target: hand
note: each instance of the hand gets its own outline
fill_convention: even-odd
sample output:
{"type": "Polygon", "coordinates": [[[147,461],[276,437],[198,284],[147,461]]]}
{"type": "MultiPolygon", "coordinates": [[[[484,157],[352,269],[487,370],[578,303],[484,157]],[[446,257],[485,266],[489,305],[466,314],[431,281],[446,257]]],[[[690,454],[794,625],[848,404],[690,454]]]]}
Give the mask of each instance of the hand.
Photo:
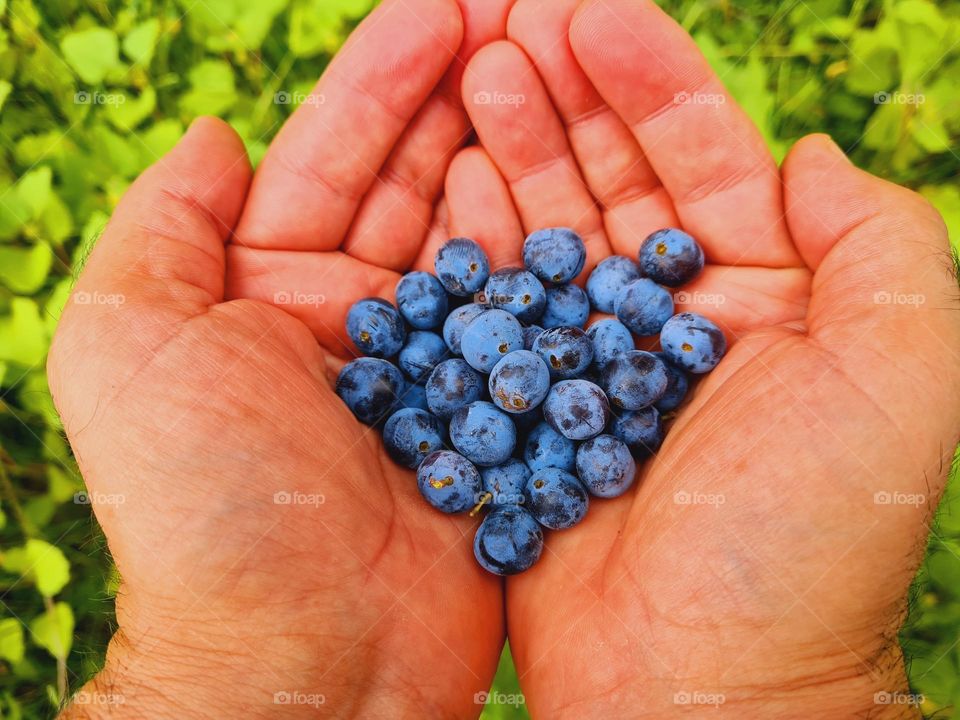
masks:
{"type": "Polygon", "coordinates": [[[49,361],[50,385],[124,583],[118,595],[118,626],[105,667],[90,689],[123,695],[122,713],[138,717],[268,717],[324,710],[338,716],[475,715],[474,693],[489,687],[503,641],[501,584],[478,568],[472,558],[472,520],[425,511],[412,474],[390,462],[376,433],[359,425],[331,389],[347,345],[342,329],[348,305],[367,294],[391,297],[399,274],[420,255],[432,226],[431,243],[447,231],[438,201],[446,179],[451,205],[472,205],[470,177],[446,171],[470,128],[457,92],[465,61],[475,48],[505,34],[506,1],[400,0],[385,2],[363,23],[320,81],[315,93],[324,102],[304,104],[280,133],[252,182],[248,160],[237,136],[219,120],[199,119],[172,153],[138,180],[124,199],[84,270],[77,289],[91,298],[113,298],[112,304],[68,304],[49,361]],[[122,504],[96,503],[113,494],[122,504]]]}
{"type": "MultiPolygon", "coordinates": [[[[508,20],[508,42],[496,42],[475,55],[464,78],[463,97],[481,142],[498,167],[517,209],[498,218],[499,225],[521,222],[524,233],[543,226],[573,226],[587,239],[590,266],[611,253],[633,256],[648,232],[679,224],[703,241],[710,265],[678,304],[721,322],[733,348],[678,416],[660,453],[644,466],[637,491],[617,501],[596,501],[581,527],[550,535],[540,564],[506,584],[509,638],[533,717],[671,717],[680,710],[709,717],[879,717],[906,709],[873,704],[875,691],[908,691],[896,636],[909,583],[922,556],[927,527],[958,441],[960,386],[958,292],[943,221],[921,197],[857,170],[828,138],[814,135],[798,142],[779,171],[756,129],[713,74],[685,32],[650,2],[623,0],[518,0],[508,20]],[[473,102],[498,96],[502,103],[473,102]]],[[[503,238],[499,254],[517,257],[523,233],[503,238]]]]}

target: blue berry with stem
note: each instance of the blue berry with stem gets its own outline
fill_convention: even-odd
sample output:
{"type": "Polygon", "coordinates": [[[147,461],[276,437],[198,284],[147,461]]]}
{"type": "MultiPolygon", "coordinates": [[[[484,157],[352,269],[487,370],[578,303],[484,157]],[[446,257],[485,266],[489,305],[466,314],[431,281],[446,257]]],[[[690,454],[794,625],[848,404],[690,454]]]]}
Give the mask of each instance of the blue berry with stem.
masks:
{"type": "Polygon", "coordinates": [[[674,288],[682,286],[697,278],[704,269],[705,257],[702,248],[692,236],[676,228],[668,228],[652,233],[641,245],[638,255],[641,270],[645,276],[659,284],[674,288]]]}
{"type": "Polygon", "coordinates": [[[511,457],[517,441],[516,428],[509,416],[491,403],[483,401],[477,401],[457,410],[451,418],[449,430],[450,439],[454,447],[465,457],[478,466],[493,466],[501,464],[511,457]]]}
{"type": "Polygon", "coordinates": [[[515,317],[506,311],[493,309],[479,315],[468,325],[461,338],[461,351],[465,360],[477,370],[483,373],[490,373],[495,365],[504,357],[512,352],[523,349],[523,334],[521,325],[515,317]]]}
{"type": "Polygon", "coordinates": [[[532,474],[526,483],[524,491],[525,499],[524,506],[540,524],[550,529],[557,530],[569,528],[577,524],[585,517],[589,507],[589,495],[579,480],[572,474],[558,468],[548,468],[532,474]]]}
{"type": "Polygon", "coordinates": [[[548,366],[551,378],[555,380],[573,378],[582,374],[589,366],[594,358],[594,346],[587,334],[578,327],[563,326],[546,330],[536,339],[533,351],[539,355],[548,366]]]}
{"type": "Polygon", "coordinates": [[[544,282],[562,284],[568,283],[575,279],[582,271],[586,260],[586,249],[582,238],[571,228],[547,228],[532,233],[525,241],[523,248],[523,261],[526,268],[544,282]]]}
{"type": "Polygon", "coordinates": [[[615,312],[618,319],[634,333],[640,336],[651,336],[657,334],[674,313],[674,299],[667,290],[645,277],[630,283],[621,289],[615,301],[615,312]]]}
{"type": "Polygon", "coordinates": [[[406,383],[400,370],[388,361],[376,358],[359,358],[348,363],[339,373],[335,388],[338,395],[361,423],[374,426],[393,410],[406,383]]]}
{"type": "Polygon", "coordinates": [[[424,459],[433,452],[443,449],[445,432],[443,425],[438,418],[425,411],[416,409],[402,409],[391,415],[384,426],[383,437],[385,448],[392,459],[399,464],[409,468],[417,468],[424,459]]]}
{"type": "Polygon", "coordinates": [[[663,328],[660,339],[663,351],[670,361],[682,369],[694,374],[703,374],[711,371],[717,366],[726,353],[727,345],[723,332],[709,319],[694,313],[680,313],[669,320],[663,328]]]}
{"type": "Polygon", "coordinates": [[[350,309],[347,316],[346,327],[348,335],[360,351],[365,355],[378,358],[394,357],[402,348],[406,338],[406,329],[400,313],[391,303],[379,298],[367,298],[358,301],[350,309]]]}
{"type": "Polygon", "coordinates": [[[585,292],[579,287],[575,285],[563,285],[547,289],[546,293],[547,299],[544,313],[540,319],[540,325],[547,329],[563,326],[584,327],[589,317],[590,309],[589,301],[585,292]]]}
{"type": "Polygon", "coordinates": [[[521,268],[510,267],[495,271],[487,281],[484,292],[485,299],[492,307],[507,311],[523,323],[530,323],[538,320],[544,311],[546,303],[546,294],[543,284],[531,273],[521,268]]]}
{"type": "Polygon", "coordinates": [[[581,444],[577,451],[576,464],[578,477],[592,495],[604,498],[612,498],[621,496],[634,484],[636,473],[636,463],[629,449],[625,443],[612,435],[604,434],[591,439],[581,444]]]}
{"type": "Polygon", "coordinates": [[[482,480],[479,472],[473,464],[463,456],[451,451],[441,450],[431,454],[423,460],[418,469],[417,476],[418,489],[425,500],[438,510],[445,513],[454,514],[468,511],[474,507],[476,498],[482,486],[482,480]]]}
{"type": "Polygon", "coordinates": [[[542,403],[550,389],[550,372],[541,357],[533,352],[519,349],[502,358],[493,369],[489,377],[488,388],[493,403],[506,412],[513,414],[524,413],[538,406],[542,403]]]}
{"type": "Polygon", "coordinates": [[[528,512],[519,506],[497,508],[486,516],[477,531],[474,541],[474,555],[479,565],[487,571],[499,576],[515,575],[530,569],[540,558],[543,550],[544,540],[542,528],[528,512]]]}
{"type": "Polygon", "coordinates": [[[586,284],[586,291],[593,308],[599,312],[610,314],[615,313],[615,300],[620,290],[629,283],[642,277],[637,263],[628,257],[620,256],[612,256],[600,262],[590,275],[586,284]]]}
{"type": "Polygon", "coordinates": [[[450,294],[462,297],[468,297],[480,291],[484,286],[490,274],[489,261],[485,252],[475,241],[467,238],[455,238],[450,240],[440,248],[435,257],[435,268],[438,279],[450,294]]]}

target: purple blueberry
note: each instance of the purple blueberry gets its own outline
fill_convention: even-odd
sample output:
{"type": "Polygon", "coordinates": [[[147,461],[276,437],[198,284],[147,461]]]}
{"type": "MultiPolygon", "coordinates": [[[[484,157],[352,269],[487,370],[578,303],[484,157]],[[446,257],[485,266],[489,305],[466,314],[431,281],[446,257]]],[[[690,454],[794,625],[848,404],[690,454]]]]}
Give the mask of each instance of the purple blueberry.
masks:
{"type": "Polygon", "coordinates": [[[414,331],[409,334],[406,343],[400,353],[398,359],[399,366],[414,383],[421,384],[425,382],[435,367],[449,355],[449,349],[443,339],[435,333],[424,331],[414,331]]]}
{"type": "Polygon", "coordinates": [[[450,439],[455,448],[474,464],[486,467],[502,464],[512,455],[516,444],[516,429],[510,417],[490,402],[477,401],[459,409],[452,416],[449,429],[450,439]]]}
{"type": "Polygon", "coordinates": [[[536,340],[533,349],[545,362],[553,379],[569,379],[581,375],[589,366],[594,358],[594,346],[587,334],[578,327],[563,326],[546,330],[536,340]]]}
{"type": "Polygon", "coordinates": [[[395,406],[399,395],[405,387],[406,383],[399,369],[388,361],[376,358],[359,358],[346,364],[339,374],[336,384],[336,392],[361,423],[375,425],[392,411],[395,406]]]}
{"type": "Polygon", "coordinates": [[[396,297],[398,309],[403,318],[416,330],[429,330],[441,326],[447,314],[448,306],[448,296],[443,286],[435,276],[425,272],[412,272],[405,275],[399,282],[396,289],[396,297]]]}
{"type": "Polygon", "coordinates": [[[467,297],[479,292],[484,286],[489,276],[490,270],[488,258],[482,248],[473,240],[466,238],[455,238],[442,245],[435,258],[435,268],[437,276],[446,290],[453,295],[467,297]]]}
{"type": "Polygon", "coordinates": [[[674,313],[673,299],[669,292],[649,279],[641,278],[630,283],[622,288],[615,301],[615,310],[617,318],[634,333],[640,336],[651,336],[657,334],[674,313]]]}
{"type": "Polygon", "coordinates": [[[546,293],[543,285],[533,274],[521,268],[506,268],[494,272],[487,281],[484,292],[485,299],[492,307],[507,311],[523,323],[530,323],[538,320],[543,313],[546,305],[546,293]]]}
{"type": "Polygon", "coordinates": [[[545,311],[540,320],[540,324],[547,329],[564,326],[583,327],[589,318],[590,308],[589,301],[585,292],[579,287],[575,285],[563,285],[546,290],[547,299],[545,311]]]}
{"type": "Polygon", "coordinates": [[[659,284],[674,288],[687,284],[699,276],[704,267],[705,259],[703,249],[692,236],[678,229],[671,228],[657,231],[644,240],[639,250],[638,256],[641,270],[645,276],[659,284]]]}
{"type": "Polygon", "coordinates": [[[523,334],[521,325],[515,317],[506,311],[493,309],[481,314],[468,325],[461,339],[461,351],[465,360],[474,368],[483,373],[490,373],[495,365],[504,357],[512,352],[523,349],[523,334]]]}
{"type": "Polygon", "coordinates": [[[641,278],[640,270],[636,262],[627,257],[621,256],[612,256],[600,262],[590,275],[586,285],[586,291],[593,308],[599,312],[610,314],[615,313],[615,301],[618,293],[626,285],[633,281],[641,278]]]}
{"type": "Polygon", "coordinates": [[[502,358],[493,369],[489,377],[488,388],[493,403],[503,410],[512,414],[524,413],[540,405],[546,397],[550,389],[550,372],[541,357],[533,352],[519,349],[502,358]]]}
{"type": "Polygon", "coordinates": [[[442,449],[444,444],[444,427],[438,418],[425,411],[416,409],[402,409],[393,414],[386,422],[383,432],[384,445],[391,458],[399,464],[412,469],[417,468],[428,455],[442,449]]]}
{"type": "Polygon", "coordinates": [[[670,319],[663,328],[660,339],[663,351],[670,361],[682,369],[695,374],[701,374],[709,372],[717,366],[726,353],[727,345],[723,332],[710,320],[694,313],[681,313],[670,319]]]}
{"type": "Polygon", "coordinates": [[[579,480],[572,474],[558,468],[547,468],[531,475],[525,486],[525,507],[540,524],[550,529],[557,530],[569,528],[580,522],[585,516],[589,508],[589,495],[579,480]]]}
{"type": "Polygon", "coordinates": [[[435,415],[444,420],[449,420],[458,409],[478,400],[484,395],[484,378],[462,359],[450,359],[439,363],[428,378],[426,385],[426,400],[429,410],[435,415]]]}
{"type": "Polygon", "coordinates": [[[581,481],[592,495],[604,498],[612,498],[621,496],[633,485],[636,475],[636,464],[628,447],[623,441],[611,435],[604,434],[591,439],[581,444],[577,451],[576,460],[577,473],[581,481]]]}
{"type": "Polygon", "coordinates": [[[406,336],[406,332],[403,320],[398,311],[391,303],[379,298],[366,298],[355,303],[348,312],[346,327],[348,335],[362,353],[368,356],[379,358],[386,358],[395,356],[403,346],[406,336]]]}
{"type": "Polygon", "coordinates": [[[523,508],[516,506],[495,509],[485,517],[475,536],[474,545],[474,554],[479,565],[487,571],[500,576],[508,576],[524,572],[533,566],[541,556],[544,543],[543,531],[534,518],[523,508]]]}
{"type": "Polygon", "coordinates": [[[601,372],[601,384],[611,404],[619,409],[635,411],[652,405],[665,395],[668,385],[668,374],[663,362],[652,353],[634,350],[615,357],[605,364],[601,372]]]}
{"type": "Polygon", "coordinates": [[[628,328],[616,319],[606,318],[593,323],[587,330],[587,334],[592,342],[594,351],[594,364],[596,368],[601,368],[614,357],[635,350],[635,345],[633,336],[628,328]]]}
{"type": "Polygon", "coordinates": [[[610,415],[608,399],[599,386],[584,380],[566,380],[555,384],[548,395],[543,407],[545,420],[556,430],[571,440],[585,440],[602,433],[610,415]]]}
{"type": "Polygon", "coordinates": [[[417,474],[418,489],[423,497],[435,508],[445,513],[453,514],[468,511],[474,507],[476,498],[482,486],[481,476],[476,467],[463,456],[451,451],[441,450],[431,454],[420,464],[417,474]]]}

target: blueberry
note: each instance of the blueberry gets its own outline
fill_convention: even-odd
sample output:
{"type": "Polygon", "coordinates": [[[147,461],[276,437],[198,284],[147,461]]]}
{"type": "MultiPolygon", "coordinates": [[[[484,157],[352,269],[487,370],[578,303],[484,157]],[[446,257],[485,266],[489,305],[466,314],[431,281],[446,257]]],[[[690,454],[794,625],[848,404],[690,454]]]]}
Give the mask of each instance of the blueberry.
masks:
{"type": "Polygon", "coordinates": [[[478,400],[483,396],[484,378],[462,359],[451,359],[439,363],[428,378],[426,385],[426,400],[429,410],[435,415],[444,420],[449,420],[458,409],[478,400]]]}
{"type": "Polygon", "coordinates": [[[610,410],[607,398],[599,386],[584,380],[565,380],[554,385],[544,404],[544,416],[553,428],[571,440],[583,440],[596,436],[602,432],[609,418],[610,410]]]}
{"type": "Polygon", "coordinates": [[[641,336],[649,336],[657,334],[673,314],[674,310],[673,299],[669,292],[649,279],[641,278],[630,283],[622,288],[615,301],[615,310],[617,318],[634,333],[641,336]]]}
{"type": "Polygon", "coordinates": [[[336,393],[360,421],[368,425],[375,425],[395,407],[399,393],[405,388],[405,381],[399,369],[388,361],[375,358],[359,358],[345,365],[339,374],[336,384],[336,393]]]}
{"type": "Polygon", "coordinates": [[[543,328],[537,325],[530,325],[523,328],[523,332],[524,350],[533,350],[533,345],[537,337],[543,332],[543,328]]]}
{"type": "Polygon", "coordinates": [[[589,440],[579,446],[576,457],[576,466],[578,475],[581,481],[592,495],[605,498],[614,498],[623,494],[633,485],[636,474],[636,464],[627,445],[616,437],[604,434],[589,440]]]}
{"type": "Polygon", "coordinates": [[[503,463],[512,455],[516,442],[516,429],[510,418],[490,402],[477,401],[457,410],[451,418],[449,432],[451,441],[455,448],[474,464],[481,466],[495,466],[503,463]]]}
{"type": "Polygon", "coordinates": [[[407,374],[410,379],[419,384],[424,383],[437,364],[443,361],[449,354],[449,350],[443,339],[435,333],[424,331],[413,331],[409,335],[405,344],[398,357],[398,362],[402,370],[407,374]]]}
{"type": "Polygon", "coordinates": [[[451,514],[468,511],[474,507],[475,499],[480,491],[482,482],[480,474],[476,467],[463,456],[453,452],[444,450],[432,453],[420,465],[417,474],[418,487],[422,496],[433,506],[440,511],[451,514]]]}
{"type": "Polygon", "coordinates": [[[594,323],[587,329],[587,334],[592,342],[594,351],[594,364],[596,368],[601,368],[614,357],[635,350],[635,345],[633,337],[629,329],[615,318],[605,318],[594,323]]]}
{"type": "Polygon", "coordinates": [[[482,248],[473,240],[466,238],[455,238],[442,245],[435,258],[435,268],[437,276],[446,290],[456,296],[465,297],[475,294],[483,288],[489,276],[490,270],[488,258],[482,248]]]}
{"type": "Polygon", "coordinates": [[[576,285],[564,285],[546,290],[547,299],[546,307],[539,324],[548,329],[563,326],[572,326],[581,328],[586,324],[590,310],[589,301],[584,291],[576,285]]]}
{"type": "Polygon", "coordinates": [[[672,363],[664,352],[653,353],[663,362],[668,374],[668,385],[665,394],[655,403],[655,407],[662,413],[674,410],[681,405],[688,391],[689,379],[686,372],[672,363]]]}
{"type": "Polygon", "coordinates": [[[429,411],[426,396],[425,386],[407,382],[401,391],[396,408],[397,410],[407,408],[429,411]]]}
{"type": "Polygon", "coordinates": [[[523,261],[526,268],[544,282],[560,284],[568,283],[577,277],[583,269],[586,258],[586,249],[582,238],[570,228],[551,228],[536,231],[526,239],[523,248],[523,261]]]}
{"type": "Polygon", "coordinates": [[[436,417],[425,411],[416,409],[402,409],[393,414],[386,422],[383,432],[384,444],[389,455],[398,464],[411,468],[417,468],[428,455],[443,448],[445,431],[441,421],[436,417]]]}
{"type": "Polygon", "coordinates": [[[481,524],[475,536],[474,545],[474,554],[479,565],[486,570],[499,576],[514,575],[526,571],[538,561],[542,553],[544,542],[543,532],[540,526],[528,512],[520,507],[506,507],[492,511],[481,524]]]}
{"type": "Polygon", "coordinates": [[[456,355],[462,355],[461,343],[463,333],[470,322],[490,309],[487,305],[471,303],[458,307],[452,311],[444,322],[442,331],[444,339],[452,353],[456,355]]]}
{"type": "Polygon", "coordinates": [[[521,325],[514,316],[502,310],[489,310],[475,318],[467,327],[461,339],[461,351],[465,360],[478,371],[488,374],[501,358],[512,352],[523,349],[523,334],[521,325]]]}
{"type": "Polygon", "coordinates": [[[642,458],[653,454],[659,449],[664,439],[664,430],[660,414],[653,406],[636,412],[624,412],[614,417],[610,425],[610,433],[625,443],[635,457],[642,458]]]}
{"type": "Polygon", "coordinates": [[[569,471],[574,469],[576,449],[575,443],[557,431],[548,422],[542,422],[530,431],[523,452],[523,459],[531,471],[535,472],[551,467],[569,471]]]}
{"type": "Polygon", "coordinates": [[[692,236],[678,229],[664,229],[651,234],[642,244],[638,254],[641,270],[645,276],[657,283],[675,288],[686,284],[695,279],[702,272],[705,262],[703,250],[692,236]]]}
{"type": "Polygon", "coordinates": [[[516,459],[510,459],[501,465],[480,469],[483,483],[482,493],[490,495],[489,506],[494,508],[520,504],[524,502],[523,490],[526,482],[532,473],[525,463],[516,459]]]}
{"type": "Polygon", "coordinates": [[[536,340],[533,351],[539,355],[548,366],[551,378],[556,379],[569,379],[581,375],[593,361],[594,355],[593,344],[584,331],[577,327],[558,327],[544,331],[536,340]]]}
{"type": "Polygon", "coordinates": [[[356,302],[349,310],[346,323],[347,333],[363,354],[373,357],[384,358],[395,356],[403,346],[406,335],[405,326],[399,312],[392,304],[379,298],[367,298],[356,302]]]}
{"type": "Polygon", "coordinates": [[[510,415],[519,434],[526,434],[534,427],[543,422],[542,405],[522,413],[510,415]]]}
{"type": "Polygon", "coordinates": [[[664,396],[668,386],[668,374],[663,362],[652,353],[641,351],[631,351],[613,358],[605,364],[601,372],[601,384],[611,404],[620,409],[635,411],[652,405],[664,396]]]}
{"type": "Polygon", "coordinates": [[[546,303],[546,292],[541,282],[531,273],[521,268],[506,268],[494,272],[487,281],[484,292],[486,300],[492,307],[507,311],[524,323],[534,322],[543,314],[546,303]]]}
{"type": "Polygon", "coordinates": [[[446,317],[448,308],[448,296],[443,286],[435,276],[425,272],[410,272],[399,281],[396,290],[397,305],[401,316],[416,330],[427,330],[439,327],[446,317]]]}
{"type": "Polygon", "coordinates": [[[525,486],[525,507],[540,524],[550,529],[559,530],[574,526],[584,518],[589,508],[589,497],[585,488],[574,475],[558,468],[548,468],[532,474],[525,486]]]}
{"type": "Polygon", "coordinates": [[[604,260],[593,270],[586,284],[586,291],[593,308],[600,312],[611,314],[615,313],[615,300],[621,288],[633,281],[642,278],[638,264],[629,258],[622,256],[612,256],[604,260]]]}
{"type": "Polygon", "coordinates": [[[519,349],[502,358],[493,369],[489,378],[488,388],[493,403],[503,410],[513,414],[523,413],[540,405],[546,397],[550,389],[550,372],[541,357],[533,352],[519,349]]]}
{"type": "Polygon", "coordinates": [[[715,368],[726,353],[727,345],[722,331],[710,320],[694,313],[681,313],[670,319],[663,328],[660,339],[663,350],[669,360],[682,369],[695,374],[707,373],[715,368]]]}

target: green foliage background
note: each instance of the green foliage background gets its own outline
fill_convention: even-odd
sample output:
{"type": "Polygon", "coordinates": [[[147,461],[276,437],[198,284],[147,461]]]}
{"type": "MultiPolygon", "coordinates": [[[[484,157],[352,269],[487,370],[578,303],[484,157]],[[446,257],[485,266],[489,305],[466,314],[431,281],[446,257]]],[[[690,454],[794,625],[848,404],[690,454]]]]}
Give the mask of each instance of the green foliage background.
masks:
{"type": "MultiPolygon", "coordinates": [[[[47,717],[99,667],[113,624],[112,600],[117,582],[105,545],[82,497],[82,482],[51,403],[43,369],[47,346],[78,267],[131,180],[176,142],[192,119],[207,112],[227,118],[244,138],[255,162],[292,108],[283,98],[309,89],[351,28],[374,0],[0,0],[0,457],[0,717],[47,717]]],[[[829,131],[861,166],[919,190],[944,212],[955,244],[960,238],[960,158],[952,147],[960,135],[960,0],[796,0],[779,4],[749,0],[666,0],[662,3],[694,36],[730,88],[758,124],[779,158],[801,134],[829,131]],[[875,93],[899,93],[891,103],[875,93]]],[[[902,635],[915,691],[925,694],[924,712],[947,719],[960,697],[960,493],[955,482],[941,508],[914,594],[910,618],[902,635]]],[[[520,691],[506,652],[495,688],[507,694],[520,691]]],[[[525,717],[523,708],[488,704],[487,718],[525,717]]]]}

